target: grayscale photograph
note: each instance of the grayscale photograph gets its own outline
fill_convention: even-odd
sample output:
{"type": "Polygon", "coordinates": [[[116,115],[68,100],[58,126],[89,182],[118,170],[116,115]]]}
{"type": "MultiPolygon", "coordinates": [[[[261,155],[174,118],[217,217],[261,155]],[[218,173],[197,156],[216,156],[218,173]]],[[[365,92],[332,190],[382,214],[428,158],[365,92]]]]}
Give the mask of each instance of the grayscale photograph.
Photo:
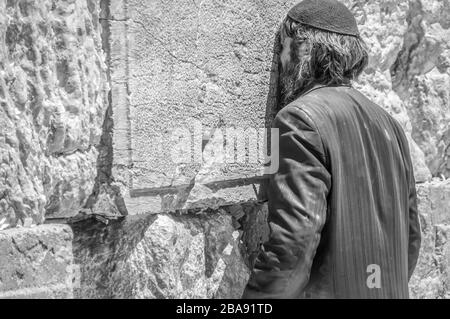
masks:
{"type": "Polygon", "coordinates": [[[171,300],[155,310],[182,318],[258,316],[269,318],[314,299],[450,299],[450,0],[0,0],[0,299],[142,299],[171,300]],[[275,299],[305,299],[300,304],[283,304],[275,299]]]}

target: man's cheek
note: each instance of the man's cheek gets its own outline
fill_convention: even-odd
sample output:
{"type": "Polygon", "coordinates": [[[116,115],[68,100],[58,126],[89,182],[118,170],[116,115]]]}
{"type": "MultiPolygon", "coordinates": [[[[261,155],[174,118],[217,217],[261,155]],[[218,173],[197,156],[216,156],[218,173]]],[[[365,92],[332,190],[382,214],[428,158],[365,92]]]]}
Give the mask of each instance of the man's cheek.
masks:
{"type": "Polygon", "coordinates": [[[280,56],[281,63],[284,69],[291,61],[291,55],[292,39],[290,38],[285,38],[282,44],[282,48],[280,56]]]}

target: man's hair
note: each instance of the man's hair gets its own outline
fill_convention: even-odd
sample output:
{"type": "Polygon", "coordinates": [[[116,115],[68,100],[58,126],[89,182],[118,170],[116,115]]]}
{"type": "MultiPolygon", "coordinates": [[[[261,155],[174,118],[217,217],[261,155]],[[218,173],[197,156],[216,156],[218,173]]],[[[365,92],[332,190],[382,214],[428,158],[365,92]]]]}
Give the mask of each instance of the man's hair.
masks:
{"type": "Polygon", "coordinates": [[[361,74],[364,69],[368,64],[368,50],[366,44],[360,36],[345,35],[327,31],[307,26],[297,22],[286,16],[282,24],[281,31],[287,36],[293,38],[291,46],[291,77],[290,88],[285,88],[285,102],[289,102],[296,98],[297,96],[316,84],[329,85],[348,85],[361,74]],[[300,44],[306,41],[308,45],[308,53],[304,56],[298,57],[297,49],[300,44]]]}

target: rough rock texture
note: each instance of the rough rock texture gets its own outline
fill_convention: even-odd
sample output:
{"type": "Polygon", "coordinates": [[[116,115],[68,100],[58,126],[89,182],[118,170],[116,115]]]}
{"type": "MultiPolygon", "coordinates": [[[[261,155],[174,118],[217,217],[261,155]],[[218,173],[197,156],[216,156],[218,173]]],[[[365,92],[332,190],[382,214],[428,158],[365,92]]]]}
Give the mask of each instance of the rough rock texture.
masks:
{"type": "Polygon", "coordinates": [[[204,215],[182,215],[166,214],[131,216],[112,222],[108,225],[89,220],[74,224],[74,249],[75,263],[81,268],[81,286],[75,290],[75,297],[80,298],[238,298],[242,295],[243,284],[248,280],[249,272],[243,260],[239,241],[240,232],[234,228],[231,215],[221,212],[204,215]]]}
{"type": "Polygon", "coordinates": [[[426,183],[419,185],[417,189],[419,202],[418,206],[421,213],[420,218],[423,236],[421,249],[418,264],[414,274],[410,282],[410,294],[412,298],[426,298],[430,299],[441,298],[450,298],[450,195],[450,181],[440,182],[426,183]]]}
{"type": "Polygon", "coordinates": [[[98,3],[94,0],[46,0],[40,1],[22,0],[12,1],[0,0],[0,229],[26,223],[38,224],[43,222],[45,215],[52,217],[66,217],[76,215],[91,193],[96,175],[97,145],[100,139],[105,108],[106,90],[108,86],[101,48],[100,28],[98,18],[98,3]]]}
{"type": "Polygon", "coordinates": [[[9,229],[0,233],[0,299],[5,298],[72,298],[74,281],[73,274],[72,235],[70,227],[58,225],[42,225],[31,228],[21,228],[9,229]]]}
{"type": "Polygon", "coordinates": [[[412,136],[424,152],[427,165],[434,175],[443,175],[450,178],[450,49],[450,4],[448,0],[415,0],[410,2],[407,18],[408,28],[404,38],[403,48],[398,56],[397,61],[392,67],[394,89],[405,102],[412,124],[412,136]]]}

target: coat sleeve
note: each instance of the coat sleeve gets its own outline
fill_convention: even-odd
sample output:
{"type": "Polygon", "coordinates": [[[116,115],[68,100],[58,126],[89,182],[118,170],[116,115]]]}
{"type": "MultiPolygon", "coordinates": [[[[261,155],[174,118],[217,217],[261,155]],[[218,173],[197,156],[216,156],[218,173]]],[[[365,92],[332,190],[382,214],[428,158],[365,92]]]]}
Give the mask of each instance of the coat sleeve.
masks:
{"type": "Polygon", "coordinates": [[[409,176],[409,235],[408,258],[408,279],[411,278],[415,268],[418,260],[421,243],[421,230],[419,218],[418,214],[417,201],[416,187],[415,180],[413,172],[413,167],[410,159],[409,150],[407,156],[408,156],[409,176]]]}
{"type": "Polygon", "coordinates": [[[421,245],[421,229],[418,211],[417,202],[416,186],[414,174],[414,168],[412,162],[410,149],[411,147],[408,139],[401,125],[394,118],[393,120],[397,131],[398,141],[403,153],[403,158],[407,176],[408,186],[408,217],[407,215],[408,222],[408,280],[410,280],[417,264],[421,245]]]}
{"type": "Polygon", "coordinates": [[[274,121],[273,127],[279,130],[279,168],[277,172],[271,175],[268,188],[269,212],[268,220],[270,231],[269,239],[262,246],[242,298],[247,299],[282,299],[301,298],[303,291],[309,280],[310,271],[314,256],[320,240],[321,231],[326,220],[327,204],[327,198],[331,183],[331,176],[325,165],[324,149],[320,135],[306,113],[296,106],[289,105],[280,111],[274,121]]]}

